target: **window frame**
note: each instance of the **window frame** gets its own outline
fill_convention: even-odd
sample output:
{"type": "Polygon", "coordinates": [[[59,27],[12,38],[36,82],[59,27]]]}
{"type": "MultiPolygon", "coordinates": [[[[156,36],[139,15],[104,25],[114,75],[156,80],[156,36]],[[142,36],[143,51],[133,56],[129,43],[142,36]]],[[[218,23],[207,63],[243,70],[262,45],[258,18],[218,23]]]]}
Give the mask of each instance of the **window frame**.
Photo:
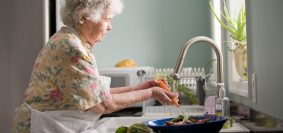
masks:
{"type": "MultiPolygon", "coordinates": [[[[240,80],[239,81],[240,77],[237,73],[235,66],[233,54],[232,52],[227,50],[227,46],[232,46],[233,41],[232,40],[228,31],[223,28],[222,27],[213,15],[211,12],[212,30],[212,38],[217,42],[215,43],[220,44],[219,47],[222,51],[224,58],[224,65],[225,84],[225,88],[231,93],[246,97],[249,97],[248,82],[248,80],[240,80]]],[[[246,2],[244,0],[240,0],[234,1],[235,0],[229,1],[226,0],[227,7],[229,14],[229,15],[238,14],[233,11],[239,12],[240,8],[241,8],[242,2],[246,2]]],[[[217,15],[220,16],[220,9],[223,13],[223,4],[221,0],[211,0],[212,4],[215,10],[217,15]]],[[[216,63],[214,63],[213,68],[212,67],[214,76],[215,75],[216,69],[216,63]]],[[[216,58],[214,54],[213,53],[212,59],[216,58]]]]}

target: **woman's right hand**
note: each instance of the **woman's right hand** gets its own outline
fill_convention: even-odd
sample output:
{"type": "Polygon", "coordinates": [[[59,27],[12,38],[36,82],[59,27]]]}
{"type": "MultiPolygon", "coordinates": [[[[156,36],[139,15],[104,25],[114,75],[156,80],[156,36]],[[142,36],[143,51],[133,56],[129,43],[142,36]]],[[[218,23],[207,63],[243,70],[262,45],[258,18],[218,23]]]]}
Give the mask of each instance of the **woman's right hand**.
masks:
{"type": "Polygon", "coordinates": [[[168,93],[163,90],[162,88],[158,87],[152,87],[151,90],[152,90],[152,94],[153,98],[161,103],[161,104],[166,105],[174,105],[174,103],[172,99],[176,97],[178,97],[178,95],[172,93],[168,93]]]}

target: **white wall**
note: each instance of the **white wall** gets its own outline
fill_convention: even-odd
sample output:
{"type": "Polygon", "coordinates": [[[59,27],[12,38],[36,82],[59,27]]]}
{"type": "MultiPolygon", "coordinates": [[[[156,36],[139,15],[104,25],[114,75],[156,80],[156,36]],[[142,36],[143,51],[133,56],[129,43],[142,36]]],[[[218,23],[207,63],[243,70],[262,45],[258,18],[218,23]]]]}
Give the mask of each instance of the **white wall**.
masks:
{"type": "Polygon", "coordinates": [[[1,63],[0,68],[0,130],[1,133],[8,133],[10,128],[11,122],[16,108],[22,101],[24,96],[23,94],[26,87],[30,78],[31,70],[36,56],[40,49],[43,44],[43,27],[42,0],[31,0],[27,1],[19,0],[2,0],[0,3],[0,15],[1,19],[0,24],[0,59],[1,63]]]}

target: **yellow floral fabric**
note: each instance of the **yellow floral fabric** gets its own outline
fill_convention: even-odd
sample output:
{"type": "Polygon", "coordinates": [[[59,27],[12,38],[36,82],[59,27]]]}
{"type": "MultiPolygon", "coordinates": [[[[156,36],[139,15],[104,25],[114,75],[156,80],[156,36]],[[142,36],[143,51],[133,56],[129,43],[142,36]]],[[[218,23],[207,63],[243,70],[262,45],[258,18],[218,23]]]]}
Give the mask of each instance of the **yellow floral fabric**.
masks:
{"type": "MultiPolygon", "coordinates": [[[[91,49],[83,44],[75,31],[70,27],[64,27],[51,37],[47,44],[44,45],[37,58],[35,63],[31,77],[31,80],[25,93],[25,98],[24,102],[28,104],[33,108],[40,111],[79,110],[86,111],[110,96],[109,85],[105,85],[103,82],[103,78],[99,75],[95,59],[91,52],[91,49]]],[[[18,109],[13,123],[12,132],[26,133],[30,132],[30,124],[31,110],[23,103],[18,109]]]]}

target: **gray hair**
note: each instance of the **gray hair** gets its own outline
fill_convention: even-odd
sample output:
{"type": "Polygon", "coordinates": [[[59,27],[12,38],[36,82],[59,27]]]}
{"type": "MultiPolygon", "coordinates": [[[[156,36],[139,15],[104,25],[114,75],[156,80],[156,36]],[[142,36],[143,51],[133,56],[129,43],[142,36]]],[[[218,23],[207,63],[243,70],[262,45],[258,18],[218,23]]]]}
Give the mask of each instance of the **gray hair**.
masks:
{"type": "Polygon", "coordinates": [[[121,0],[65,0],[65,4],[62,7],[60,12],[62,21],[65,25],[69,25],[73,26],[78,25],[81,21],[83,16],[85,15],[91,20],[97,22],[100,20],[102,15],[106,9],[109,10],[112,15],[115,15],[121,13],[123,8],[123,4],[121,0]]]}

